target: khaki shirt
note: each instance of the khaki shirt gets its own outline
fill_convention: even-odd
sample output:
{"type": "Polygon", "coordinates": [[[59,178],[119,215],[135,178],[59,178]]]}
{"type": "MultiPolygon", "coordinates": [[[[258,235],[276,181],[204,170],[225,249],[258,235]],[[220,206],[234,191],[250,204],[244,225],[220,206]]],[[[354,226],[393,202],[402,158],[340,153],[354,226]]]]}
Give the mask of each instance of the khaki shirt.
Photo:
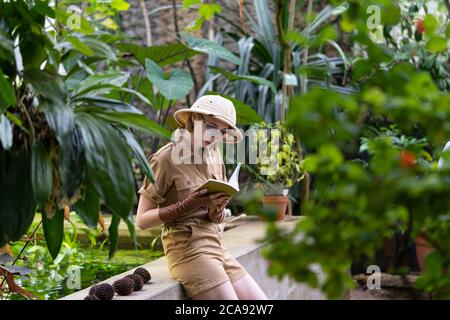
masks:
{"type": "MultiPolygon", "coordinates": [[[[169,142],[149,157],[149,163],[154,174],[155,182],[152,184],[146,175],[138,192],[141,195],[151,200],[159,206],[164,207],[172,204],[184,199],[209,179],[215,179],[227,182],[226,171],[221,152],[218,147],[214,146],[203,149],[205,153],[204,159],[207,160],[199,164],[194,162],[177,164],[177,161],[173,161],[172,154],[175,144],[174,142],[169,142]]],[[[207,217],[207,208],[200,208],[187,213],[175,222],[185,221],[195,217],[207,217]]],[[[192,160],[192,154],[190,156],[192,160]]]]}

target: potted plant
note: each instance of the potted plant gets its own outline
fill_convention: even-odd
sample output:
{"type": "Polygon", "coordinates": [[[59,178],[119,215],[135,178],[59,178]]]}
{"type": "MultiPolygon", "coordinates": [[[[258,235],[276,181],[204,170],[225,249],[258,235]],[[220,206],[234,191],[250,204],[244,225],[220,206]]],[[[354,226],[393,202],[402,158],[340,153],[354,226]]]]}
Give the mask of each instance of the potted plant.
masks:
{"type": "Polygon", "coordinates": [[[262,122],[254,125],[253,127],[256,131],[257,142],[251,146],[253,152],[256,152],[256,174],[259,181],[259,185],[264,191],[263,203],[265,208],[275,209],[277,213],[277,220],[284,220],[289,199],[288,196],[289,190],[295,183],[303,178],[302,162],[297,152],[296,143],[293,135],[284,127],[283,122],[269,123],[262,122]]]}

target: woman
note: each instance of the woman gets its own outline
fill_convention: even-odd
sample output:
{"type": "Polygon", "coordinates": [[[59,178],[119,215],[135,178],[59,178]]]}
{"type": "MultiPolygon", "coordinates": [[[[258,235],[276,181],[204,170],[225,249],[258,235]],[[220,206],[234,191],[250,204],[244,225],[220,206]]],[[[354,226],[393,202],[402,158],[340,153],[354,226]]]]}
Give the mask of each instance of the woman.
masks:
{"type": "Polygon", "coordinates": [[[215,146],[220,140],[229,144],[229,137],[235,138],[232,143],[240,141],[243,136],[236,126],[236,112],[232,102],[220,96],[208,95],[200,98],[188,109],[181,109],[174,114],[176,120],[181,126],[177,131],[184,130],[181,141],[173,141],[162,147],[148,159],[155,177],[155,183],[150,183],[146,176],[139,191],[140,195],[137,216],[137,225],[141,230],[164,223],[161,238],[171,277],[180,282],[188,297],[194,299],[267,299],[265,294],[251,276],[223,245],[223,231],[220,226],[225,217],[225,208],[229,200],[225,193],[206,194],[206,190],[194,191],[210,178],[226,181],[225,167],[219,149],[215,146]]]}

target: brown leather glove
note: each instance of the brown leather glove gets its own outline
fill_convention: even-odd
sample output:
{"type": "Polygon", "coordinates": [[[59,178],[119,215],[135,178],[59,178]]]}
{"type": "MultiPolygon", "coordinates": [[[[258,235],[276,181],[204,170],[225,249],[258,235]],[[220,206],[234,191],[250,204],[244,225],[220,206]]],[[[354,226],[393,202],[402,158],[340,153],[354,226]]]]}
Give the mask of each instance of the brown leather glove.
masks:
{"type": "Polygon", "coordinates": [[[224,220],[225,216],[225,208],[229,201],[229,197],[225,196],[222,196],[211,201],[211,204],[208,209],[208,216],[211,222],[220,223],[224,220]]]}
{"type": "Polygon", "coordinates": [[[159,217],[164,223],[172,222],[192,210],[204,207],[206,208],[212,200],[208,194],[208,196],[204,196],[208,191],[205,189],[193,193],[183,200],[177,202],[177,203],[164,207],[160,207],[158,211],[159,217]]]}
{"type": "Polygon", "coordinates": [[[216,223],[220,223],[224,220],[225,216],[225,210],[223,210],[219,213],[215,212],[211,213],[208,210],[208,216],[211,221],[216,223]]]}

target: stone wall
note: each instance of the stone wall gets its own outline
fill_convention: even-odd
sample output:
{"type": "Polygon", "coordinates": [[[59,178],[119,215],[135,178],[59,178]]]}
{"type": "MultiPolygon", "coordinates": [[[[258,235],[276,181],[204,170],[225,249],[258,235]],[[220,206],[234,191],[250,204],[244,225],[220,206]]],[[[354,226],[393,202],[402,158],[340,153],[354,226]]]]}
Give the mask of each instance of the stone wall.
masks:
{"type": "MultiPolygon", "coordinates": [[[[265,237],[266,224],[260,220],[251,219],[243,222],[224,232],[223,242],[233,256],[242,264],[255,280],[270,299],[290,299],[294,300],[299,299],[325,299],[324,295],[318,290],[296,282],[286,276],[280,281],[276,278],[268,275],[268,261],[261,255],[261,251],[265,244],[257,241],[265,237]]],[[[134,292],[128,296],[121,296],[115,295],[114,300],[159,300],[163,299],[178,300],[186,299],[184,291],[179,283],[175,280],[171,278],[168,272],[166,257],[162,257],[142,266],[149,270],[152,275],[152,280],[144,286],[143,290],[134,292]]],[[[277,222],[280,227],[291,231],[300,217],[292,217],[282,221],[277,222]]],[[[62,298],[64,300],[81,300],[86,296],[90,287],[62,298]]],[[[105,280],[108,283],[112,283],[126,275],[131,273],[135,270],[133,269],[105,280]]],[[[317,269],[320,278],[323,278],[319,269],[317,269]]]]}

